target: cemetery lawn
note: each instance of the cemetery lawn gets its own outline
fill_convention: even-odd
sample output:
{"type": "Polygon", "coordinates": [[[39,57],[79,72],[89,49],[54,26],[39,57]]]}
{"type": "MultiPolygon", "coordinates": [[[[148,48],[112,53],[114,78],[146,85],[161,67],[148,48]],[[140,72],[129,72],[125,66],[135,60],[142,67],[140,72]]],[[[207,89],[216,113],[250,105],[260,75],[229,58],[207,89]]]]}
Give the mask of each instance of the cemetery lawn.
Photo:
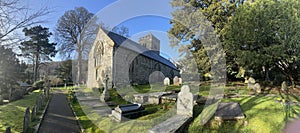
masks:
{"type": "Polygon", "coordinates": [[[6,128],[10,126],[11,128],[11,132],[22,132],[23,128],[23,122],[25,111],[27,107],[32,107],[35,105],[37,94],[38,96],[39,92],[37,89],[36,91],[34,91],[30,94],[29,95],[25,95],[24,98],[7,104],[3,105],[0,106],[0,132],[4,132],[6,128]]]}
{"type": "MultiPolygon", "coordinates": [[[[215,121],[213,117],[208,123],[203,126],[199,126],[199,122],[200,118],[198,117],[192,122],[189,128],[189,132],[260,132],[270,132],[274,133],[277,132],[281,132],[285,126],[284,115],[282,107],[280,103],[275,101],[280,97],[279,93],[278,96],[270,96],[260,95],[251,97],[233,98],[230,99],[228,98],[223,99],[222,102],[236,102],[240,103],[243,111],[246,116],[246,118],[242,120],[234,121],[226,121],[219,125],[217,121],[215,121]]],[[[292,106],[293,112],[292,114],[295,119],[300,113],[300,107],[295,105],[292,106]]],[[[290,100],[299,102],[294,97],[290,100]]],[[[291,117],[289,120],[290,121],[294,120],[291,117]]]]}

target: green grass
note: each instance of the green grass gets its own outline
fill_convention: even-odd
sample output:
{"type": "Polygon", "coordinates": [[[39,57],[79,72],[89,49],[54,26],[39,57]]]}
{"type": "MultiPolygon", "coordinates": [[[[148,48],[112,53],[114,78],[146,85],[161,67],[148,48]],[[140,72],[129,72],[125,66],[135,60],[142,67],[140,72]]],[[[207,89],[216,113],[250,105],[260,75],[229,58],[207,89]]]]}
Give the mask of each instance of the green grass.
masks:
{"type": "MultiPolygon", "coordinates": [[[[29,95],[25,95],[24,98],[10,103],[9,104],[1,105],[0,108],[0,132],[4,132],[7,127],[11,127],[11,131],[14,132],[22,132],[23,128],[23,122],[25,111],[27,107],[30,107],[30,111],[36,102],[36,98],[39,93],[39,91],[34,91],[29,95]]],[[[38,119],[35,120],[35,121],[30,124],[32,126],[38,122],[38,119]]],[[[38,115],[42,113],[40,111],[38,115]]],[[[31,130],[33,129],[28,129],[31,130]]]]}
{"type": "MultiPolygon", "coordinates": [[[[283,113],[281,104],[274,101],[279,97],[271,97],[261,95],[253,97],[236,98],[230,99],[223,99],[223,102],[231,102],[231,101],[240,103],[242,109],[246,116],[246,118],[242,120],[236,121],[223,122],[220,126],[218,122],[212,119],[208,123],[203,126],[199,126],[199,116],[195,120],[189,127],[189,132],[255,132],[259,133],[272,132],[272,133],[281,132],[285,125],[284,117],[284,113],[283,113]],[[243,125],[244,121],[247,121],[248,125],[246,126],[243,125]]],[[[297,117],[300,112],[300,106],[292,106],[295,111],[292,117],[297,117]]],[[[294,100],[296,99],[291,99],[294,100]]]]}

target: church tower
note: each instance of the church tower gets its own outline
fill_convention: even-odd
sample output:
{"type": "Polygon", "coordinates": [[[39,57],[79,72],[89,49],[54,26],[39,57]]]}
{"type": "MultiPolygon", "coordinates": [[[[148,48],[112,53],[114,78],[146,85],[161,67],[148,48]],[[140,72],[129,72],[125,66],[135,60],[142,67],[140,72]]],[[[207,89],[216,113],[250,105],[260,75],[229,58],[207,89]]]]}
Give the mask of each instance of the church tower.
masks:
{"type": "Polygon", "coordinates": [[[151,34],[149,34],[143,37],[139,38],[139,44],[143,46],[152,51],[153,51],[159,55],[160,51],[160,40],[156,38],[153,34],[149,33],[151,34]]]}

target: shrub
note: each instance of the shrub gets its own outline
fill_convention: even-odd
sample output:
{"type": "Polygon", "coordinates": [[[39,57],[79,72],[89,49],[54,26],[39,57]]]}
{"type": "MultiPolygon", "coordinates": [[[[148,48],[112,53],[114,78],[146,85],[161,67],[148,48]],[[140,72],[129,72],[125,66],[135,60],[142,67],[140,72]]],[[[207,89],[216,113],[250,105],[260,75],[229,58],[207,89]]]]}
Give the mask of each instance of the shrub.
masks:
{"type": "Polygon", "coordinates": [[[43,89],[45,86],[45,81],[41,80],[40,81],[36,81],[33,85],[34,88],[37,89],[43,89]]]}

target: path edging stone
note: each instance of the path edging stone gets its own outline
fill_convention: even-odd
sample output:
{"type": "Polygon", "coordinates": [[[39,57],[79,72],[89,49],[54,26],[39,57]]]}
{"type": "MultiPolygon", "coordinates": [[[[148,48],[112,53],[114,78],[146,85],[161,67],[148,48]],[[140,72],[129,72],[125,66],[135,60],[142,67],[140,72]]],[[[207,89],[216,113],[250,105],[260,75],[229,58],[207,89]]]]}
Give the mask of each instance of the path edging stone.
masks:
{"type": "Polygon", "coordinates": [[[47,103],[45,107],[41,116],[40,115],[40,120],[36,126],[33,128],[35,129],[34,133],[37,133],[39,130],[42,122],[47,111],[49,104],[52,99],[52,95],[51,95],[47,102],[47,103]]]}

